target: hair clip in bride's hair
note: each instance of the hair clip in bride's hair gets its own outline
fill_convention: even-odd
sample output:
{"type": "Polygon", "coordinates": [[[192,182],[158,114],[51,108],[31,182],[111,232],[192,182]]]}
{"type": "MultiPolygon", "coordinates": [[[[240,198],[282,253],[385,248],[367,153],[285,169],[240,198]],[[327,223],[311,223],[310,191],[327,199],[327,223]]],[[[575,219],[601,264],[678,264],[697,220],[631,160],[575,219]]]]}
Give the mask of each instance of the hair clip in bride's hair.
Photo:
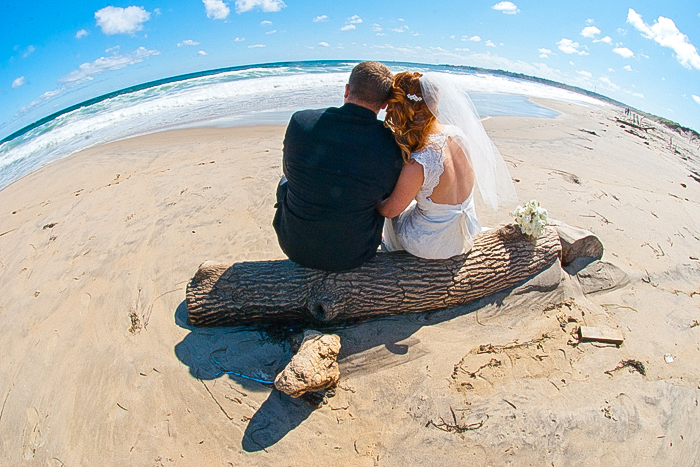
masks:
{"type": "Polygon", "coordinates": [[[424,100],[421,97],[414,94],[407,94],[406,97],[411,100],[417,102],[424,100]]]}

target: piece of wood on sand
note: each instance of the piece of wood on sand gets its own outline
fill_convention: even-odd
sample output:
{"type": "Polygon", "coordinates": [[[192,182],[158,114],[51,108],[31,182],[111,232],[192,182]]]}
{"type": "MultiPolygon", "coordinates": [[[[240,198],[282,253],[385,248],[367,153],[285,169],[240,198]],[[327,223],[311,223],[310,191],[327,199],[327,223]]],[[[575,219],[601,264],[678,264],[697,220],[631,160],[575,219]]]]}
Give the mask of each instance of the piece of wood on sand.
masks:
{"type": "Polygon", "coordinates": [[[337,385],[340,375],[337,359],[341,346],[340,337],[334,334],[324,334],[311,330],[306,330],[303,340],[297,353],[283,371],[277,375],[274,384],[277,389],[295,398],[299,397],[305,393],[331,388],[337,385]]]}
{"type": "Polygon", "coordinates": [[[624,342],[624,338],[620,330],[607,328],[587,326],[582,326],[579,328],[580,342],[595,342],[610,343],[618,345],[622,344],[624,342]]]}
{"type": "Polygon", "coordinates": [[[558,232],[550,226],[535,242],[522,234],[518,226],[511,224],[481,234],[475,238],[474,246],[467,254],[441,260],[422,259],[402,252],[380,254],[360,267],[347,272],[331,273],[302,267],[288,260],[245,262],[232,265],[212,262],[203,263],[187,287],[186,298],[189,319],[194,326],[219,326],[266,325],[273,323],[310,322],[332,323],[450,308],[465,304],[509,288],[544,270],[559,258],[562,249],[558,232]]]}
{"type": "Polygon", "coordinates": [[[598,260],[602,258],[604,251],[602,243],[594,234],[586,230],[570,226],[560,221],[550,219],[548,223],[556,229],[560,239],[562,248],[562,265],[566,266],[578,258],[583,257],[590,257],[598,260]]]}

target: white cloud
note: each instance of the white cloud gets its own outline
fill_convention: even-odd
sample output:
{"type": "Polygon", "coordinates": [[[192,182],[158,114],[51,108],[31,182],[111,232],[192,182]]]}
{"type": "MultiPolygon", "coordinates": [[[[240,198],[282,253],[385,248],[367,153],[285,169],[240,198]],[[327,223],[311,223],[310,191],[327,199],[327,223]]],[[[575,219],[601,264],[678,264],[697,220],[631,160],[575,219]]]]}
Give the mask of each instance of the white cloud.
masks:
{"type": "Polygon", "coordinates": [[[627,34],[628,31],[626,29],[622,28],[618,28],[617,31],[619,34],[623,35],[623,36],[627,34]]]}
{"type": "Polygon", "coordinates": [[[281,0],[236,0],[235,4],[236,12],[239,14],[258,8],[264,12],[277,12],[286,7],[286,4],[281,0]]]}
{"type": "Polygon", "coordinates": [[[467,48],[455,48],[454,50],[456,51],[467,52],[471,49],[467,48]]]}
{"type": "Polygon", "coordinates": [[[586,78],[592,78],[593,74],[589,72],[584,70],[580,70],[576,73],[586,78]]]}
{"type": "Polygon", "coordinates": [[[605,85],[606,88],[611,90],[618,91],[620,90],[620,86],[612,82],[609,78],[605,77],[602,77],[598,79],[601,82],[605,85]]]}
{"type": "Polygon", "coordinates": [[[580,34],[584,37],[591,38],[592,38],[601,32],[597,27],[593,26],[588,26],[584,28],[583,28],[580,34]]]}
{"type": "Polygon", "coordinates": [[[402,33],[408,30],[409,29],[407,25],[406,27],[405,25],[399,28],[395,28],[391,29],[391,31],[399,33],[402,33]]]}
{"type": "Polygon", "coordinates": [[[344,26],[339,30],[344,31],[352,30],[356,29],[356,26],[354,24],[351,24],[344,26]]]}
{"type": "Polygon", "coordinates": [[[206,56],[208,54],[205,51],[201,50],[199,52],[198,50],[198,55],[202,56],[206,56]]]}
{"type": "Polygon", "coordinates": [[[515,4],[509,1],[502,1],[492,6],[492,9],[499,11],[501,11],[505,14],[516,14],[520,11],[515,4]]]}
{"type": "Polygon", "coordinates": [[[538,56],[541,58],[549,58],[550,55],[554,53],[550,50],[545,48],[539,48],[538,51],[540,55],[538,56]]]}
{"type": "Polygon", "coordinates": [[[268,20],[265,20],[260,22],[260,25],[264,26],[267,25],[271,25],[272,23],[272,22],[268,20]]]}
{"type": "Polygon", "coordinates": [[[372,31],[375,32],[380,32],[382,31],[382,27],[379,24],[375,23],[372,26],[372,31]]]}
{"type": "Polygon", "coordinates": [[[594,39],[593,42],[595,43],[604,42],[602,43],[612,44],[612,39],[610,36],[606,36],[600,39],[594,39]]]}
{"type": "Polygon", "coordinates": [[[273,30],[265,32],[265,34],[269,35],[272,34],[274,34],[278,31],[276,30],[273,30]]]}
{"type": "Polygon", "coordinates": [[[634,56],[634,52],[629,49],[625,47],[617,47],[613,49],[612,48],[612,52],[617,54],[623,57],[624,58],[629,58],[634,56]]]}
{"type": "Polygon", "coordinates": [[[469,37],[469,39],[467,40],[474,42],[479,42],[481,41],[481,37],[477,35],[476,35],[469,37]]]}
{"type": "Polygon", "coordinates": [[[586,20],[586,24],[590,25],[594,24],[594,20],[590,18],[589,18],[586,20]]]}
{"type": "Polygon", "coordinates": [[[636,97],[644,99],[645,98],[644,94],[640,93],[632,92],[631,94],[636,97]]]}
{"type": "Polygon", "coordinates": [[[324,41],[318,43],[318,45],[322,47],[329,47],[329,44],[326,42],[322,42],[324,41]]]}
{"type": "Polygon", "coordinates": [[[22,86],[26,83],[25,77],[23,76],[20,77],[15,79],[12,84],[12,89],[14,89],[18,88],[22,86]]]}
{"type": "Polygon", "coordinates": [[[263,48],[267,46],[263,44],[255,44],[253,45],[248,46],[249,49],[258,48],[263,48]]]}
{"type": "Polygon", "coordinates": [[[120,45],[118,45],[105,49],[105,53],[112,53],[116,52],[120,50],[120,45]]]}
{"type": "Polygon", "coordinates": [[[363,22],[363,21],[358,15],[354,15],[351,17],[347,19],[348,23],[353,24],[359,24],[363,22]]]}
{"type": "Polygon", "coordinates": [[[110,71],[121,69],[134,64],[139,63],[148,58],[160,54],[159,50],[149,50],[143,47],[140,47],[132,53],[127,55],[115,54],[109,57],[101,57],[94,61],[81,64],[78,69],[58,79],[58,81],[64,83],[69,86],[74,86],[94,79],[94,76],[110,71]]]}
{"type": "Polygon", "coordinates": [[[30,45],[29,45],[27,49],[23,54],[23,58],[26,58],[33,53],[36,49],[34,46],[30,45]]]}
{"type": "Polygon", "coordinates": [[[625,70],[630,72],[633,71],[633,70],[630,65],[626,65],[622,68],[625,70]]]}
{"type": "Polygon", "coordinates": [[[696,95],[692,95],[693,100],[698,104],[700,105],[700,97],[696,95]]]}
{"type": "Polygon", "coordinates": [[[652,39],[660,45],[672,49],[675,53],[675,57],[681,65],[688,69],[696,68],[700,70],[700,57],[695,46],[689,40],[687,36],[679,31],[672,19],[661,16],[651,26],[646,24],[635,10],[629,9],[627,21],[629,23],[642,33],[642,36],[648,39],[652,39]]]}
{"type": "Polygon", "coordinates": [[[317,16],[311,21],[316,22],[327,22],[328,20],[328,16],[326,15],[319,15],[321,16],[317,16]]]}
{"type": "Polygon", "coordinates": [[[75,36],[78,40],[79,39],[88,35],[89,33],[87,30],[83,29],[82,29],[78,31],[75,36]]]}
{"type": "Polygon", "coordinates": [[[221,20],[225,19],[229,16],[230,12],[230,8],[221,0],[202,0],[208,18],[213,19],[217,19],[221,20]]]}
{"type": "Polygon", "coordinates": [[[193,46],[200,45],[200,42],[195,41],[191,40],[184,40],[184,41],[177,43],[177,47],[188,46],[193,46]]]}
{"type": "Polygon", "coordinates": [[[496,47],[496,43],[495,45],[491,40],[486,40],[485,43],[486,46],[491,47],[496,47]]]}
{"type": "Polygon", "coordinates": [[[567,54],[589,55],[587,51],[578,49],[581,47],[579,43],[566,38],[562,38],[561,40],[557,42],[558,48],[563,52],[567,54]]]}
{"type": "Polygon", "coordinates": [[[614,74],[615,70],[612,68],[608,68],[608,70],[607,68],[608,72],[613,72],[614,74]]]}
{"type": "Polygon", "coordinates": [[[26,106],[21,108],[18,112],[19,115],[25,114],[27,112],[38,105],[48,100],[64,91],[66,87],[62,87],[59,89],[45,92],[38,98],[26,106]]]}
{"type": "Polygon", "coordinates": [[[241,42],[245,41],[245,38],[243,37],[236,37],[234,40],[234,42],[241,42]]]}
{"type": "Polygon", "coordinates": [[[143,29],[143,23],[150,19],[150,13],[141,7],[131,6],[125,8],[109,6],[96,11],[94,15],[97,21],[97,25],[101,28],[103,33],[107,35],[124,34],[132,34],[143,29]]]}

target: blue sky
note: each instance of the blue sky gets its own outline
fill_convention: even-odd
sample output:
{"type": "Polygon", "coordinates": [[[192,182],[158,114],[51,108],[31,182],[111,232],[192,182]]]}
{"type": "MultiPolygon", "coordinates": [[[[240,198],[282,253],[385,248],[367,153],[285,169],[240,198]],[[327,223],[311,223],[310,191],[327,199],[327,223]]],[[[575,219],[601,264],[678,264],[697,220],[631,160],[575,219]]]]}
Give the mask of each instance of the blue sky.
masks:
{"type": "Polygon", "coordinates": [[[0,27],[0,138],[62,108],[105,93],[155,79],[214,68],[280,61],[335,59],[362,60],[373,59],[476,66],[507,70],[551,79],[595,91],[645,111],[660,115],[700,131],[700,4],[697,0],[651,1],[590,0],[573,2],[517,1],[416,1],[360,0],[344,2],[305,0],[197,0],[162,2],[157,0],[114,2],[109,0],[5,2],[0,6],[0,27]]]}

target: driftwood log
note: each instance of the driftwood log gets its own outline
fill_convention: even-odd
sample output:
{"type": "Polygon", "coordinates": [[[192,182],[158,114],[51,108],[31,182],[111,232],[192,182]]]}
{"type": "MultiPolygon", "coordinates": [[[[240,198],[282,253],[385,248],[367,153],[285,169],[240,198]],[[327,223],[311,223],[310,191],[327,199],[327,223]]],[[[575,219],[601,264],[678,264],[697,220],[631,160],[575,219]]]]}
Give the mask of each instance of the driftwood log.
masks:
{"type": "Polygon", "coordinates": [[[545,233],[534,242],[522,234],[516,225],[510,225],[483,233],[476,237],[473,249],[467,254],[444,260],[425,260],[401,252],[380,254],[357,269],[339,273],[331,273],[302,267],[288,260],[244,262],[231,265],[207,261],[201,265],[187,287],[186,298],[189,319],[194,326],[231,326],[317,321],[330,323],[449,308],[468,303],[509,288],[538,273],[556,261],[562,251],[559,235],[553,227],[546,227],[545,233]]]}

